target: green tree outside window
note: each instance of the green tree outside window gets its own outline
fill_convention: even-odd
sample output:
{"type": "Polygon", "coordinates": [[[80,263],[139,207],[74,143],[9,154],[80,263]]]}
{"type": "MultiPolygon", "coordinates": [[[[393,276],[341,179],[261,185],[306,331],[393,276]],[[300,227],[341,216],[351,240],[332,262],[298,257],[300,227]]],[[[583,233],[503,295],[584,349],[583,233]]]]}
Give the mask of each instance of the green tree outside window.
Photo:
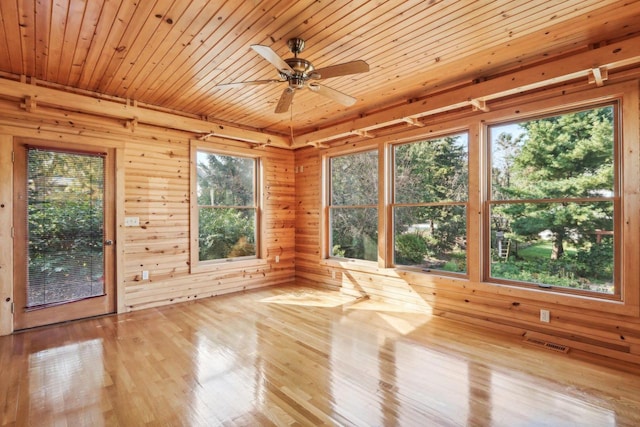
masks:
{"type": "Polygon", "coordinates": [[[527,282],[544,286],[557,286],[604,293],[614,293],[615,225],[616,196],[615,175],[615,129],[614,106],[606,106],[522,122],[514,125],[497,125],[490,128],[491,154],[492,164],[490,201],[492,250],[491,277],[527,282]],[[508,254],[498,250],[498,246],[511,248],[508,254]]]}
{"type": "Polygon", "coordinates": [[[203,261],[256,256],[256,220],[257,216],[256,195],[256,159],[216,154],[204,151],[197,151],[197,192],[198,210],[199,260],[203,261]]]}
{"type": "Polygon", "coordinates": [[[468,186],[468,138],[467,133],[419,141],[395,146],[393,152],[393,190],[394,264],[460,273],[466,272],[466,241],[468,186]]]}

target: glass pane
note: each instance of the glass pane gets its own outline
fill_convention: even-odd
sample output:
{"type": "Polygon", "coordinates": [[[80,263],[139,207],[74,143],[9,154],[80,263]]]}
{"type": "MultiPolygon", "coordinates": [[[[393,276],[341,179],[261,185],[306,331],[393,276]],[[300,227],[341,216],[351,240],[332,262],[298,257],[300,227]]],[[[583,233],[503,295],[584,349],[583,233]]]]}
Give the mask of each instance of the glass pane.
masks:
{"type": "Polygon", "coordinates": [[[28,150],[28,265],[27,306],[31,307],[81,299],[104,294],[103,223],[104,158],[94,156],[37,150],[28,150]]]}
{"type": "Polygon", "coordinates": [[[254,206],[254,182],[255,159],[221,155],[204,152],[197,152],[197,188],[198,206],[254,206]]]}
{"type": "Polygon", "coordinates": [[[330,212],[331,232],[330,240],[331,256],[366,260],[373,261],[377,261],[378,223],[378,213],[376,208],[332,208],[330,212]]]}
{"type": "Polygon", "coordinates": [[[199,260],[201,261],[251,256],[256,256],[255,225],[255,209],[219,208],[200,208],[199,213],[199,260]]]}
{"type": "Polygon", "coordinates": [[[394,173],[395,203],[422,203],[452,201],[466,201],[468,197],[468,138],[466,133],[457,135],[400,145],[394,147],[394,173]]]}
{"type": "Polygon", "coordinates": [[[608,294],[614,293],[614,206],[612,201],[583,203],[517,203],[491,206],[491,277],[527,282],[542,285],[572,288],[608,294]]]}
{"type": "Polygon", "coordinates": [[[604,107],[551,117],[523,122],[517,124],[492,126],[490,130],[492,173],[492,200],[518,200],[552,198],[579,198],[599,196],[610,197],[614,194],[614,111],[612,106],[604,107]]]}
{"type": "Polygon", "coordinates": [[[343,206],[376,205],[378,202],[378,155],[377,151],[369,151],[365,152],[337,157],[331,159],[331,204],[335,206],[341,205],[343,206]]]}
{"type": "Polygon", "coordinates": [[[426,269],[456,272],[466,272],[466,206],[455,205],[456,206],[402,207],[394,207],[394,261],[396,265],[414,266],[426,269]]]}

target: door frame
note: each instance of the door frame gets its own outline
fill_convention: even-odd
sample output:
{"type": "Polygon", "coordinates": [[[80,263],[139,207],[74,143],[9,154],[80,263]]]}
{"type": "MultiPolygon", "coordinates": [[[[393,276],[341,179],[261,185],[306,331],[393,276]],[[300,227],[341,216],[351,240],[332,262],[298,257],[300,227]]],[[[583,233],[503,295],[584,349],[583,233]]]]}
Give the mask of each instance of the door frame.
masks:
{"type": "Polygon", "coordinates": [[[26,145],[32,145],[55,151],[74,153],[90,153],[101,154],[105,153],[104,184],[104,240],[116,241],[116,199],[115,195],[116,181],[116,152],[114,148],[88,144],[66,143],[62,146],[57,142],[28,138],[15,138],[14,143],[13,185],[14,199],[13,214],[14,230],[13,249],[14,253],[13,292],[14,308],[13,329],[18,330],[117,312],[116,305],[118,290],[116,272],[117,259],[115,245],[104,246],[104,276],[105,296],[88,298],[67,303],[55,304],[42,308],[26,310],[27,252],[26,231],[27,205],[25,201],[26,157],[26,145]],[[18,262],[19,258],[26,260],[18,262]]]}

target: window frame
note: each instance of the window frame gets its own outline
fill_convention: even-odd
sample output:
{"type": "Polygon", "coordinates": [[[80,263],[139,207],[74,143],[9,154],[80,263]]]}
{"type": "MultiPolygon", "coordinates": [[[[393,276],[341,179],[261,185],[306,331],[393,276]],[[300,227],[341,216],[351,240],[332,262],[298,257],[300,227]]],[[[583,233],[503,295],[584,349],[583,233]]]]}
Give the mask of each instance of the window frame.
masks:
{"type": "Polygon", "coordinates": [[[448,288],[499,296],[515,301],[527,301],[532,304],[561,306],[569,310],[579,308],[621,315],[640,315],[640,240],[636,238],[640,223],[640,192],[637,187],[640,180],[640,158],[637,154],[640,143],[640,88],[636,80],[612,82],[600,87],[577,84],[571,87],[553,87],[492,102],[491,110],[467,112],[461,115],[441,116],[425,127],[406,130],[400,133],[383,135],[355,143],[347,143],[326,148],[322,154],[322,193],[320,202],[322,206],[319,234],[321,245],[319,264],[328,268],[347,269],[390,277],[411,277],[412,281],[441,284],[448,288]],[[618,136],[619,164],[617,168],[620,204],[618,212],[620,229],[616,242],[625,251],[619,251],[616,278],[621,285],[619,299],[604,298],[591,292],[587,295],[550,291],[545,288],[516,286],[489,280],[485,270],[489,233],[486,221],[488,217],[486,187],[489,174],[487,167],[487,126],[499,123],[522,121],[529,117],[539,117],[573,109],[581,109],[613,102],[619,102],[618,122],[618,136]],[[469,192],[467,222],[467,275],[443,275],[438,271],[424,272],[391,265],[393,247],[384,243],[392,241],[393,232],[390,226],[391,212],[390,152],[392,145],[411,141],[468,131],[469,192]],[[379,149],[379,226],[378,230],[379,256],[377,265],[356,260],[329,258],[328,253],[327,158],[343,154],[375,148],[379,149]]]}
{"type": "Polygon", "coordinates": [[[215,271],[256,266],[263,266],[267,264],[264,254],[262,231],[264,230],[263,197],[264,192],[262,188],[264,168],[261,156],[252,151],[239,147],[235,148],[226,146],[222,147],[214,143],[192,140],[190,146],[190,272],[194,273],[215,271]],[[197,190],[198,186],[197,179],[197,156],[199,152],[204,152],[217,155],[252,159],[254,171],[253,184],[254,188],[253,201],[253,208],[255,212],[255,255],[209,260],[199,260],[199,213],[201,207],[198,203],[197,190]]]}
{"type": "Polygon", "coordinates": [[[486,165],[488,152],[487,127],[497,123],[522,121],[529,117],[535,117],[615,102],[619,102],[618,127],[618,147],[619,153],[618,176],[620,205],[619,214],[620,231],[616,241],[624,250],[619,252],[617,276],[620,286],[619,297],[607,298],[591,292],[586,295],[554,291],[547,288],[516,286],[489,280],[486,270],[487,240],[490,236],[485,219],[489,215],[486,194],[488,172],[484,165],[478,177],[483,182],[480,189],[481,199],[477,205],[482,216],[482,227],[481,270],[469,288],[478,291],[484,291],[537,302],[541,304],[558,304],[568,307],[579,307],[621,315],[640,316],[640,242],[635,238],[640,225],[640,216],[634,213],[640,211],[640,193],[636,190],[640,178],[640,161],[637,154],[640,137],[640,107],[638,103],[640,95],[637,80],[571,91],[550,89],[517,104],[512,102],[477,117],[482,148],[479,161],[486,165]]]}
{"type": "Polygon", "coordinates": [[[498,121],[485,125],[484,130],[486,141],[486,195],[483,222],[483,228],[487,236],[483,249],[484,254],[483,273],[484,280],[488,282],[532,289],[541,289],[548,292],[583,296],[606,300],[620,300],[621,296],[620,263],[620,256],[622,252],[621,237],[621,187],[620,178],[623,160],[620,156],[620,147],[623,139],[621,125],[622,106],[620,99],[613,99],[603,102],[598,100],[567,108],[562,106],[540,114],[531,113],[516,120],[498,121]],[[552,285],[521,281],[491,276],[491,266],[492,262],[491,249],[491,209],[496,206],[532,204],[536,205],[566,203],[587,203],[589,202],[610,202],[613,206],[614,260],[614,292],[610,294],[552,285]],[[492,150],[490,133],[493,126],[515,124],[596,109],[610,106],[613,110],[613,195],[609,197],[604,196],[549,198],[545,199],[492,199],[493,188],[492,167],[492,150]]]}
{"type": "Polygon", "coordinates": [[[353,263],[361,263],[368,265],[380,262],[380,249],[383,236],[380,232],[383,213],[381,209],[381,199],[382,183],[380,182],[381,158],[381,153],[378,146],[364,145],[355,150],[341,150],[333,151],[323,157],[323,166],[324,176],[322,177],[323,185],[323,207],[324,215],[322,228],[323,254],[323,259],[341,262],[346,261],[353,263]],[[377,156],[378,169],[376,175],[377,175],[378,185],[377,203],[364,205],[338,205],[338,209],[357,208],[368,209],[375,208],[377,211],[378,222],[377,260],[375,261],[356,258],[340,257],[332,255],[332,234],[331,211],[335,208],[332,201],[332,189],[333,187],[331,170],[332,159],[347,156],[361,154],[368,152],[375,152],[377,156]]]}
{"type": "Polygon", "coordinates": [[[389,244],[386,253],[386,264],[389,268],[404,269],[408,270],[462,278],[468,278],[469,253],[465,249],[465,262],[467,266],[464,272],[454,272],[438,269],[419,268],[414,266],[395,264],[395,208],[402,207],[438,207],[463,206],[465,210],[465,236],[469,235],[470,199],[470,147],[471,141],[469,128],[462,129],[452,129],[434,134],[430,133],[419,138],[414,138],[407,141],[395,141],[389,144],[386,151],[388,159],[388,173],[385,177],[389,191],[387,205],[389,229],[387,233],[389,244]],[[465,135],[467,140],[465,149],[467,169],[466,197],[464,201],[442,201],[420,202],[396,202],[396,147],[429,141],[463,135],[465,135]]]}

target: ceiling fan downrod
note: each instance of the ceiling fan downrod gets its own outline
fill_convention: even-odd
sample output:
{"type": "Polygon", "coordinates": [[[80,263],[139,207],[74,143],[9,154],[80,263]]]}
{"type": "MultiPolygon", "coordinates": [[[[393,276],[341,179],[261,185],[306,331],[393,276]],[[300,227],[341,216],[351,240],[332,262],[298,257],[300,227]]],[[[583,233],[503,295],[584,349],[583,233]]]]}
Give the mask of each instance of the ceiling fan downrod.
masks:
{"type": "Polygon", "coordinates": [[[287,43],[290,50],[294,55],[295,57],[304,50],[305,45],[305,41],[303,39],[299,38],[291,38],[293,39],[289,39],[287,43]]]}
{"type": "Polygon", "coordinates": [[[288,46],[290,50],[294,55],[294,58],[288,58],[284,60],[294,72],[287,75],[281,71],[280,73],[281,77],[287,80],[291,89],[303,89],[310,78],[317,78],[315,74],[313,74],[314,68],[310,62],[302,58],[298,58],[298,54],[304,50],[305,42],[302,38],[293,38],[288,40],[288,46]]]}

